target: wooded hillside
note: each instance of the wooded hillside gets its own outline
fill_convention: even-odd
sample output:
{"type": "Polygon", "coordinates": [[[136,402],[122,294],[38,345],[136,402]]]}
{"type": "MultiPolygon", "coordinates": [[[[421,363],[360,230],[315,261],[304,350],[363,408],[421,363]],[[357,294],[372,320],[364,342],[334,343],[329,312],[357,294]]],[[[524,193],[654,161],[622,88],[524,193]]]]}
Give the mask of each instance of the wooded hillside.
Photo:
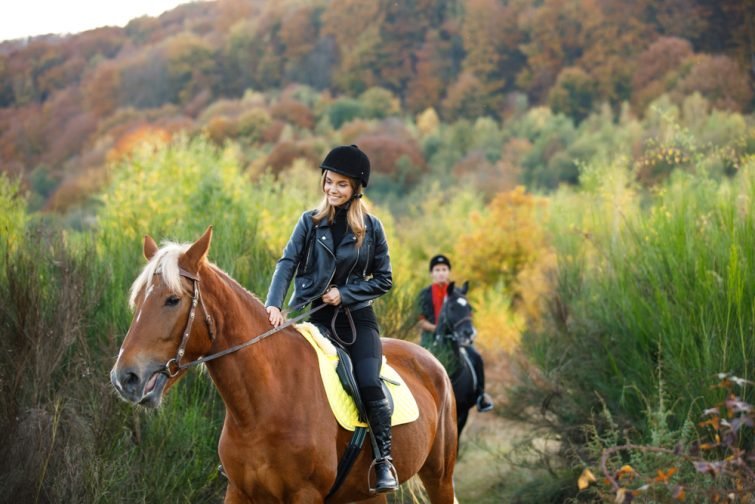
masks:
{"type": "MultiPolygon", "coordinates": [[[[622,104],[627,102],[635,115],[642,117],[648,104],[665,93],[678,105],[690,94],[699,93],[715,108],[747,113],[753,110],[752,78],[748,68],[753,42],[747,28],[753,17],[742,0],[621,1],[617,0],[421,0],[400,2],[367,0],[223,0],[186,4],[160,16],[135,19],[123,28],[107,27],[65,37],[50,36],[0,43],[0,171],[23,177],[37,207],[66,209],[99,183],[105,164],[130,144],[143,136],[204,133],[221,143],[227,137],[242,138],[258,157],[273,155],[272,164],[284,163],[296,157],[319,158],[327,145],[297,142],[357,119],[413,116],[431,108],[442,122],[451,122],[488,116],[502,124],[522,109],[542,104],[578,123],[603,104],[609,104],[617,118],[622,104]],[[255,91],[265,93],[266,100],[237,101],[255,91]]],[[[393,141],[388,164],[405,155],[420,173],[429,160],[428,154],[393,141]]]]}

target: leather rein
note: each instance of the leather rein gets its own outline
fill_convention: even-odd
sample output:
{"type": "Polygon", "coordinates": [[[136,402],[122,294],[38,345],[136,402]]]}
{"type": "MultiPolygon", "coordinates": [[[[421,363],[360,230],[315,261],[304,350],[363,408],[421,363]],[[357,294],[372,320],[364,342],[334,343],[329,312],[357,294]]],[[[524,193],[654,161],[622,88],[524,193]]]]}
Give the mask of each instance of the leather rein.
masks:
{"type": "MultiPolygon", "coordinates": [[[[173,378],[182,370],[217,359],[252,345],[286,328],[328,305],[323,304],[305,312],[292,319],[257,336],[243,343],[238,344],[218,352],[200,357],[195,360],[185,363],[181,362],[190,336],[197,305],[201,304],[211,341],[215,339],[215,325],[205,305],[200,292],[200,281],[199,277],[179,267],[179,274],[192,281],[193,287],[192,302],[185,328],[175,356],[166,362],[164,366],[164,372],[168,377],[173,378]]],[[[297,306],[292,311],[296,311],[311,301],[310,300],[297,306]]]]}

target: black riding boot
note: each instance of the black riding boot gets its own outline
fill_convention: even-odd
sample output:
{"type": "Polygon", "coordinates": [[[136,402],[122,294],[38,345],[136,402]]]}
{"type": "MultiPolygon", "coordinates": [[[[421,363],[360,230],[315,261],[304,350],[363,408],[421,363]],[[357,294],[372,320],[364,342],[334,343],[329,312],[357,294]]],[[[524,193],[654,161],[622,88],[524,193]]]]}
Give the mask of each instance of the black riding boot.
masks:
{"type": "Polygon", "coordinates": [[[367,410],[368,420],[370,429],[372,429],[379,453],[375,453],[375,464],[376,480],[375,489],[377,493],[384,493],[394,491],[398,489],[398,483],[396,473],[392,464],[391,449],[392,440],[391,435],[391,413],[388,398],[375,401],[367,401],[365,405],[367,410]]]}

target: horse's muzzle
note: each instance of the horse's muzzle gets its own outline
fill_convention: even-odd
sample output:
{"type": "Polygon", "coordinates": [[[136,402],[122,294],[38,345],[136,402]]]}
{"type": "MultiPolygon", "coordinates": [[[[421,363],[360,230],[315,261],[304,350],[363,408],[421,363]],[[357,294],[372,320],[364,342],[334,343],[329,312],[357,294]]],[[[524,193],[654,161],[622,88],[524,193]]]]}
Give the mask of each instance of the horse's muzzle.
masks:
{"type": "Polygon", "coordinates": [[[159,406],[162,398],[162,393],[168,378],[164,372],[164,368],[162,367],[149,371],[141,371],[135,368],[128,368],[122,369],[112,368],[110,375],[111,383],[122,398],[129,402],[152,408],[159,406]]]}

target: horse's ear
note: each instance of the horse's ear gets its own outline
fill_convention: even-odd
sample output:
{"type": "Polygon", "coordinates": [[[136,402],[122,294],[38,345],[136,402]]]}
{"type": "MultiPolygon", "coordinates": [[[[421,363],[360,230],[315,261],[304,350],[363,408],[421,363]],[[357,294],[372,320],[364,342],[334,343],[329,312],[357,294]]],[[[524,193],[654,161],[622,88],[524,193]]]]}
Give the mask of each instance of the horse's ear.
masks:
{"type": "Polygon", "coordinates": [[[153,238],[149,235],[145,235],[144,238],[143,252],[144,256],[149,262],[152,258],[158,250],[158,246],[153,238]]]}
{"type": "Polygon", "coordinates": [[[212,226],[208,226],[207,230],[204,233],[186,252],[179,260],[179,265],[184,269],[192,273],[198,272],[200,263],[205,259],[209,251],[212,235],[212,226]]]}
{"type": "Polygon", "coordinates": [[[455,282],[451,281],[453,282],[450,282],[447,288],[447,294],[448,296],[452,295],[455,287],[455,282]]]}
{"type": "Polygon", "coordinates": [[[469,282],[467,281],[465,281],[462,287],[461,292],[465,295],[467,294],[469,287],[469,282]]]}

